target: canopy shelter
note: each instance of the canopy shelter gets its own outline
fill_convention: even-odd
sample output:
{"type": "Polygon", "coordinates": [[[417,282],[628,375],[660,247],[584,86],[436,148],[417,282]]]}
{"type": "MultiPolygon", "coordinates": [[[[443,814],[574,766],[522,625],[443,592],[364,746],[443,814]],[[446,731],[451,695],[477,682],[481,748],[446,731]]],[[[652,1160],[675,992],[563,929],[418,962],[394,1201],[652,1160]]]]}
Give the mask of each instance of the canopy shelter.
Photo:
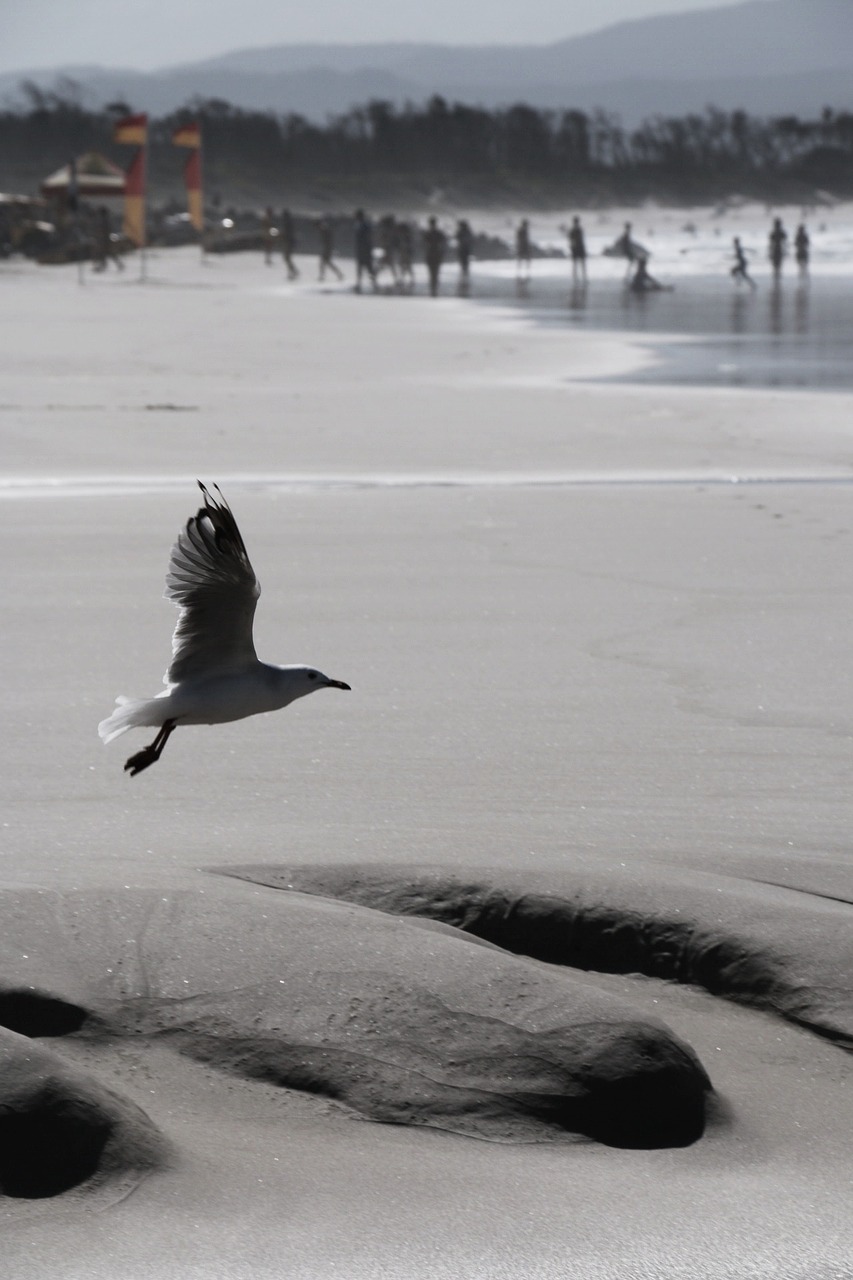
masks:
{"type": "MultiPolygon", "coordinates": [[[[123,197],[125,193],[126,177],[125,172],[102,155],[95,152],[89,152],[79,157],[76,162],[77,193],[80,197],[101,198],[116,196],[123,197]]],[[[72,179],[70,163],[55,171],[41,183],[41,191],[45,196],[66,199],[72,179]]]]}

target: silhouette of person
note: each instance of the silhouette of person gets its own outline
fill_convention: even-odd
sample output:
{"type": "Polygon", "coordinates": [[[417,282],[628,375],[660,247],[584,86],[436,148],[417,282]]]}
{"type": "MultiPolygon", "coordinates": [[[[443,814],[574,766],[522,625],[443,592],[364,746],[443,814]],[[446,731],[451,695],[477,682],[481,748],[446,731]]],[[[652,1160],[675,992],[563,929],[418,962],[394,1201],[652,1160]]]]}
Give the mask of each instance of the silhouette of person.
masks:
{"type": "Polygon", "coordinates": [[[657,291],[664,291],[667,287],[658,282],[648,271],[648,255],[644,253],[638,253],[635,258],[636,264],[635,273],[629,285],[630,290],[635,293],[641,293],[657,291]]]}
{"type": "Polygon", "coordinates": [[[438,295],[440,270],[445,256],[446,240],[444,233],[439,227],[435,216],[430,216],[426,230],[423,234],[424,257],[428,273],[430,294],[434,297],[438,295]]]}
{"type": "Polygon", "coordinates": [[[273,252],[276,229],[274,223],[274,214],[271,207],[267,206],[264,211],[261,222],[262,238],[265,262],[267,265],[271,265],[273,260],[273,252]]]}
{"type": "Polygon", "coordinates": [[[648,258],[648,254],[632,237],[632,226],[631,222],[625,222],[622,234],[606,252],[610,256],[624,256],[627,261],[626,278],[630,276],[632,267],[643,257],[648,258]]]}
{"type": "Polygon", "coordinates": [[[586,260],[587,256],[584,233],[579,217],[575,214],[568,233],[569,250],[572,263],[572,278],[576,283],[579,279],[586,281],[587,275],[586,260]]]}
{"type": "Polygon", "coordinates": [[[774,275],[777,279],[781,274],[782,266],[786,252],[787,240],[787,235],[780,218],[776,216],[769,236],[768,249],[768,254],[772,267],[774,275]]]}
{"type": "Polygon", "coordinates": [[[405,221],[397,221],[395,231],[395,250],[399,273],[399,287],[410,289],[414,287],[414,243],[411,225],[405,221]]]}
{"type": "Polygon", "coordinates": [[[517,277],[529,278],[531,270],[531,244],[529,226],[529,220],[525,218],[520,223],[516,232],[516,255],[517,277]]]}
{"type": "Polygon", "coordinates": [[[797,229],[794,240],[795,256],[799,269],[801,275],[804,276],[808,274],[810,248],[810,239],[806,228],[804,224],[800,224],[797,229]]]}
{"type": "Polygon", "coordinates": [[[379,253],[375,268],[377,278],[384,269],[389,270],[395,287],[398,282],[397,249],[397,229],[395,216],[391,214],[386,214],[379,221],[377,231],[377,237],[379,253]]]}
{"type": "Polygon", "coordinates": [[[369,219],[360,207],[354,215],[354,248],[356,268],[356,281],[355,288],[356,292],[361,292],[362,276],[366,273],[375,291],[376,288],[376,276],[373,255],[374,251],[373,240],[373,228],[369,219]]]}
{"type": "Polygon", "coordinates": [[[296,236],[294,223],[290,210],[286,208],[282,210],[280,230],[282,255],[288,272],[288,279],[292,281],[298,278],[299,272],[293,261],[292,256],[296,248],[296,236]]]}
{"type": "Polygon", "coordinates": [[[751,289],[755,290],[756,286],[755,282],[749,274],[747,261],[745,252],[738,237],[735,237],[733,241],[733,248],[735,256],[735,262],[731,270],[731,274],[733,278],[739,285],[741,281],[748,283],[751,289]]]}
{"type": "Polygon", "coordinates": [[[319,257],[318,280],[323,282],[327,268],[332,271],[338,280],[343,280],[343,274],[333,260],[334,244],[334,233],[331,220],[324,214],[317,222],[317,228],[319,239],[319,257]]]}
{"type": "Polygon", "coordinates": [[[473,252],[474,238],[472,230],[467,220],[463,219],[458,221],[455,236],[458,262],[459,266],[459,284],[461,288],[467,289],[470,281],[470,264],[473,252]]]}
{"type": "Polygon", "coordinates": [[[93,253],[94,261],[93,270],[100,272],[106,270],[109,261],[113,262],[118,270],[124,270],[124,264],[120,256],[117,252],[112,238],[109,212],[105,206],[99,206],[95,212],[93,253]]]}

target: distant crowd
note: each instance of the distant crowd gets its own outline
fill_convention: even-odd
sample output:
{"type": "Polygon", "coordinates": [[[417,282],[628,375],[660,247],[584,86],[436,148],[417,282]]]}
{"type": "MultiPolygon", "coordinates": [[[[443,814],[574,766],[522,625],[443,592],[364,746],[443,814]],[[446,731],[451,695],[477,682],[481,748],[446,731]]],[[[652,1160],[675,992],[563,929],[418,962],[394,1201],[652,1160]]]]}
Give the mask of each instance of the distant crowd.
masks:
{"type": "MultiPolygon", "coordinates": [[[[362,292],[365,286],[377,291],[384,281],[401,293],[415,288],[415,262],[418,255],[426,267],[428,291],[432,297],[439,294],[442,268],[454,259],[457,267],[456,288],[463,295],[469,290],[476,238],[468,219],[458,219],[452,231],[441,227],[436,216],[430,216],[423,227],[389,213],[374,221],[359,207],[352,218],[352,255],[355,267],[355,292],[362,292]]],[[[624,258],[627,264],[626,287],[636,293],[670,290],[649,272],[650,251],[634,239],[631,222],[627,222],[618,238],[603,250],[604,256],[624,258]]],[[[301,274],[293,258],[298,249],[295,219],[286,207],[277,218],[269,206],[262,217],[263,247],[266,263],[271,264],[279,251],[291,281],[301,274]]],[[[579,216],[575,214],[565,232],[573,286],[586,287],[588,255],[585,232],[579,216]]],[[[318,281],[324,281],[328,273],[343,281],[343,273],[335,260],[335,225],[327,215],[316,220],[318,251],[318,281]]],[[[516,279],[521,287],[529,283],[535,251],[528,218],[522,218],[515,230],[516,279]]],[[[768,257],[775,282],[780,279],[788,253],[789,238],[780,218],[774,218],[768,241],[768,257]]],[[[738,236],[733,238],[731,275],[737,285],[745,284],[751,289],[758,287],[749,270],[748,253],[738,236]]],[[[798,226],[791,242],[799,274],[803,278],[809,271],[810,239],[805,223],[798,226]]]]}
{"type": "MultiPolygon", "coordinates": [[[[478,254],[484,260],[514,255],[519,292],[528,289],[535,257],[552,256],[560,250],[543,250],[534,243],[529,218],[522,218],[514,228],[514,244],[473,230],[467,218],[457,218],[451,226],[442,226],[434,214],[423,224],[389,212],[374,220],[360,207],[350,216],[297,217],[287,207],[277,213],[268,205],[258,221],[257,213],[231,211],[208,222],[203,248],[213,252],[250,248],[260,242],[266,263],[270,265],[280,257],[291,281],[300,276],[296,255],[317,254],[317,280],[345,280],[336,255],[340,246],[354,264],[355,292],[387,290],[412,293],[416,286],[416,265],[424,264],[429,295],[439,295],[443,271],[456,264],[455,287],[462,296],[470,292],[472,264],[478,254]]],[[[31,210],[0,200],[0,257],[29,250],[42,261],[91,260],[93,271],[123,270],[123,253],[131,246],[114,227],[115,216],[103,205],[83,204],[57,228],[33,218],[31,210]]],[[[635,238],[631,222],[626,222],[620,235],[602,250],[604,256],[626,261],[625,290],[637,294],[671,290],[648,270],[652,252],[635,238]]],[[[774,218],[768,235],[767,255],[774,283],[780,283],[786,262],[792,254],[800,280],[808,277],[812,243],[805,223],[800,223],[791,237],[778,216],[774,218]]],[[[562,229],[573,289],[581,292],[587,288],[589,256],[585,231],[578,214],[562,229]]],[[[757,254],[736,235],[732,242],[730,274],[737,287],[758,288],[749,265],[757,254]]],[[[161,235],[170,220],[161,218],[161,235]]],[[[693,223],[683,229],[696,234],[693,223]]]]}

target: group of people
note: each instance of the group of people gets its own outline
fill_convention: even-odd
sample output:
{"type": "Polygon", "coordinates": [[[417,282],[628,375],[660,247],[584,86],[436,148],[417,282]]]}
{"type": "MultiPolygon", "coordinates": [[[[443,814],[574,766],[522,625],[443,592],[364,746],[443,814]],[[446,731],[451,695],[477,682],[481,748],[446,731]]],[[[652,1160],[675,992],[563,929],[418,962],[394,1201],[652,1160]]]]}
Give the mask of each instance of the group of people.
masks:
{"type": "MultiPolygon", "coordinates": [[[[353,216],[353,253],[355,265],[355,290],[360,293],[366,280],[375,290],[386,273],[395,288],[405,290],[413,288],[418,231],[411,223],[392,214],[383,215],[375,224],[360,207],[353,216]]],[[[296,280],[300,274],[294,258],[297,245],[296,228],[291,211],[284,209],[277,221],[271,208],[267,206],[262,218],[262,236],[265,261],[272,264],[276,250],[280,252],[290,280],[296,280]]],[[[450,240],[432,215],[420,235],[422,254],[427,270],[430,293],[434,296],[438,294],[440,274],[450,246],[450,240]]],[[[331,219],[324,214],[315,223],[318,246],[318,280],[323,282],[328,271],[339,281],[345,277],[334,260],[335,246],[335,228],[331,219]]],[[[460,275],[460,289],[468,286],[475,235],[466,219],[459,219],[453,238],[460,275]]]]}
{"type": "MultiPolygon", "coordinates": [[[[775,283],[780,280],[784,261],[787,255],[788,235],[780,218],[775,217],[768,239],[768,255],[775,283]]],[[[796,263],[801,277],[808,275],[810,252],[810,238],[805,224],[799,224],[793,240],[796,263]]],[[[755,290],[757,286],[749,272],[746,254],[739,237],[735,237],[733,243],[735,261],[731,271],[732,276],[738,284],[742,282],[748,284],[751,289],[755,290]]]]}
{"type": "MultiPolygon", "coordinates": [[[[354,220],[354,248],[356,268],[356,291],[361,291],[364,276],[376,289],[383,273],[387,271],[395,288],[406,290],[414,287],[414,267],[417,232],[408,221],[386,214],[376,223],[376,228],[362,209],[357,209],[354,220]]],[[[429,291],[432,297],[439,293],[440,274],[452,244],[455,250],[459,271],[459,286],[462,291],[467,289],[470,279],[470,266],[474,249],[474,234],[467,220],[460,218],[451,237],[439,225],[436,216],[430,216],[426,226],[420,233],[422,255],[427,270],[429,291]]]]}
{"type": "MultiPolygon", "coordinates": [[[[375,290],[386,273],[395,289],[410,290],[414,287],[414,266],[418,241],[427,271],[429,292],[433,297],[439,293],[441,271],[452,248],[456,252],[459,292],[467,292],[476,238],[467,219],[459,219],[452,235],[445,232],[434,215],[420,231],[408,221],[387,213],[374,223],[361,207],[355,211],[352,224],[356,292],[361,292],[365,281],[375,290]]],[[[603,251],[608,256],[625,258],[627,265],[626,283],[631,292],[643,293],[668,289],[649,273],[650,252],[634,239],[631,222],[626,222],[618,239],[603,251]]],[[[294,259],[297,244],[295,223],[291,212],[284,208],[277,223],[272,209],[267,206],[262,219],[263,244],[266,263],[272,263],[276,247],[281,254],[290,280],[296,280],[300,274],[294,259]]],[[[325,214],[315,221],[318,245],[318,279],[323,282],[328,272],[341,281],[344,275],[335,261],[335,229],[332,220],[325,214]]],[[[573,284],[587,284],[587,250],[585,232],[577,214],[565,230],[573,284]]],[[[534,251],[528,218],[521,219],[515,231],[516,274],[520,286],[529,281],[534,251]]],[[[768,253],[775,280],[779,280],[787,253],[788,235],[777,216],[769,234],[768,253]]],[[[733,238],[734,263],[730,272],[735,281],[756,289],[740,237],[733,238]]],[[[805,225],[798,226],[793,242],[795,257],[802,276],[808,272],[810,241],[805,225]]]]}
{"type": "MultiPolygon", "coordinates": [[[[624,256],[628,263],[629,287],[633,292],[657,291],[666,288],[651,276],[648,270],[649,252],[633,240],[631,223],[626,223],[622,234],[605,252],[612,256],[624,256]]],[[[780,218],[776,217],[773,222],[768,241],[768,255],[775,281],[779,281],[787,252],[788,236],[780,218]]],[[[753,291],[757,286],[748,269],[747,253],[739,237],[733,237],[734,263],[731,269],[731,275],[737,284],[746,283],[753,291]]],[[[795,257],[801,277],[808,274],[810,250],[810,239],[806,226],[800,223],[793,238],[795,257]]]]}

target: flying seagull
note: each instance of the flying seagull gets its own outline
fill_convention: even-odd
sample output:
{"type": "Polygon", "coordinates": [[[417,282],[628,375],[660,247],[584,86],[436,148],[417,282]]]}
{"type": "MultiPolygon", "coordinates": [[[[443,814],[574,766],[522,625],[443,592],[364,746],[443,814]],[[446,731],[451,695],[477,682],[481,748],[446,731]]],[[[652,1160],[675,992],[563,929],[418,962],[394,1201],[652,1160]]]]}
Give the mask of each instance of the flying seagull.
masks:
{"type": "Polygon", "coordinates": [[[128,759],[124,767],[133,777],[157,761],[174,729],[180,724],[218,724],[281,708],[317,689],[330,687],[349,691],[350,685],[330,678],[314,668],[300,665],[277,666],[258,661],[253,642],[253,619],[260,588],[234,517],[217,486],[215,498],[199,480],[204,504],[180,534],[171,552],[165,594],[180,610],[172,641],[172,662],[164,678],[165,690],[153,698],[137,700],[119,696],[115,711],[99,725],[99,733],[105,744],[136,726],[158,726],[155,740],[128,759]]]}

